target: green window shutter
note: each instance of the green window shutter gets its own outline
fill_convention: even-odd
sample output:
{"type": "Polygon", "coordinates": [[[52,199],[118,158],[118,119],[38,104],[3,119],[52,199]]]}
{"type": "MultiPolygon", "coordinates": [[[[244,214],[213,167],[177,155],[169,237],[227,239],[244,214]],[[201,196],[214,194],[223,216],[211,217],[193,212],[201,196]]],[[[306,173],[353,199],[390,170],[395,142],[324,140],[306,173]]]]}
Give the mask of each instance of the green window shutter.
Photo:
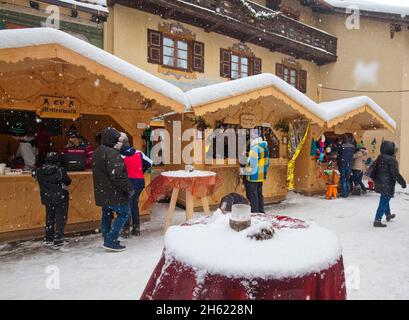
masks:
{"type": "Polygon", "coordinates": [[[0,30],[3,29],[5,29],[5,22],[2,20],[0,20],[0,30]]]}

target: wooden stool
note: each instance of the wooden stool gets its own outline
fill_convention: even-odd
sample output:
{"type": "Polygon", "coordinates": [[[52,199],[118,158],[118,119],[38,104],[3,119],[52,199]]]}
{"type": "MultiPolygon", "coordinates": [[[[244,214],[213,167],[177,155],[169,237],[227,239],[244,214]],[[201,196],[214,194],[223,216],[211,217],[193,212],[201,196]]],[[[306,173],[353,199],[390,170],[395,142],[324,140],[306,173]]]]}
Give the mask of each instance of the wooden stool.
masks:
{"type": "Polygon", "coordinates": [[[337,189],[338,186],[336,185],[326,185],[327,188],[326,193],[326,199],[337,199],[338,190],[337,189]]]}

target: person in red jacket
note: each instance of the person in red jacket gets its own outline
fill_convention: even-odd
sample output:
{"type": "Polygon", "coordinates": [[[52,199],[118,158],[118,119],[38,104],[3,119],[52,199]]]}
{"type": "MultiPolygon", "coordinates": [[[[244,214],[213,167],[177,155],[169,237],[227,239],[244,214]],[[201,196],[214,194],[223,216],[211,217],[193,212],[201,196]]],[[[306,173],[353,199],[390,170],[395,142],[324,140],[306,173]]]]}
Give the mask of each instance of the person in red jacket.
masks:
{"type": "Polygon", "coordinates": [[[125,141],[121,149],[120,153],[124,160],[128,175],[128,178],[133,186],[134,192],[130,199],[131,217],[126,223],[123,229],[122,237],[128,238],[130,233],[135,236],[140,236],[139,211],[139,197],[145,186],[144,177],[144,173],[151,168],[153,161],[142,152],[137,150],[130,146],[129,141],[125,141]],[[130,231],[130,226],[131,220],[132,218],[132,231],[130,231]]]}

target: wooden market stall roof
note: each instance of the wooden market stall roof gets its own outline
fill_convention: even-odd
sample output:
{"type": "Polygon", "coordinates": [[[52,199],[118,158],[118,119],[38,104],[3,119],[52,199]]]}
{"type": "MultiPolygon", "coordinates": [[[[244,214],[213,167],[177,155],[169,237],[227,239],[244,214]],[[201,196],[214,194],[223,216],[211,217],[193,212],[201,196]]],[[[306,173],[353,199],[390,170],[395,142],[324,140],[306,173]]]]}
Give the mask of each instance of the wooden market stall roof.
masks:
{"type": "Polygon", "coordinates": [[[385,128],[393,132],[396,128],[396,123],[380,106],[367,96],[360,96],[326,102],[318,104],[322,118],[326,121],[326,126],[329,128],[339,125],[354,130],[373,130],[385,128]]]}
{"type": "MultiPolygon", "coordinates": [[[[37,69],[44,73],[43,69],[52,68],[60,71],[60,76],[67,69],[71,67],[78,77],[75,81],[79,81],[85,77],[84,72],[75,71],[73,67],[81,68],[90,74],[101,78],[143,98],[143,102],[152,109],[158,109],[158,113],[171,112],[169,111],[183,112],[187,104],[183,91],[175,86],[103,50],[64,32],[50,28],[32,28],[30,29],[4,30],[0,31],[0,70],[2,74],[0,86],[0,105],[4,104],[9,96],[2,85],[8,86],[5,82],[24,74],[33,77],[31,73],[37,69]]],[[[133,98],[135,105],[138,99],[133,98]]]]}
{"type": "MultiPolygon", "coordinates": [[[[280,100],[285,107],[285,113],[289,118],[294,117],[294,110],[298,115],[301,114],[321,126],[330,127],[341,124],[352,126],[355,125],[355,129],[369,130],[385,128],[392,131],[396,130],[396,123],[380,106],[367,96],[362,96],[326,102],[318,104],[289,84],[273,74],[266,73],[235,80],[193,89],[185,93],[191,111],[198,115],[202,115],[233,106],[237,106],[247,102],[270,97],[280,100]]],[[[269,105],[271,109],[278,108],[278,104],[271,100],[264,100],[263,103],[269,105]]]]}
{"type": "Polygon", "coordinates": [[[263,105],[267,105],[272,110],[280,108],[289,118],[303,115],[321,126],[325,125],[324,120],[320,118],[318,105],[312,100],[292,86],[273,74],[266,73],[253,76],[193,89],[187,92],[186,95],[189,105],[196,115],[203,115],[209,112],[214,112],[221,109],[225,109],[231,106],[237,106],[247,102],[258,100],[263,100],[263,105]]]}

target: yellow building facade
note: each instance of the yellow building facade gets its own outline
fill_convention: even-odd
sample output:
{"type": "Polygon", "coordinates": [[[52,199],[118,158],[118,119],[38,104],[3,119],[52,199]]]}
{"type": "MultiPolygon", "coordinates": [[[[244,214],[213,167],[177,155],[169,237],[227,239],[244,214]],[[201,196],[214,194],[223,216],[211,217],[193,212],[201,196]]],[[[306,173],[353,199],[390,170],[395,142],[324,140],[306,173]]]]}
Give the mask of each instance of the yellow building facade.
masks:
{"type": "MultiPolygon", "coordinates": [[[[309,55],[273,47],[267,49],[265,45],[257,45],[252,37],[241,39],[234,34],[228,35],[216,25],[202,28],[182,20],[176,10],[167,10],[165,14],[142,9],[137,4],[133,5],[128,1],[114,1],[108,2],[110,14],[104,29],[104,46],[107,51],[185,90],[230,80],[221,76],[221,49],[233,50],[237,49],[261,60],[261,73],[270,73],[283,76],[279,71],[277,65],[285,65],[291,73],[291,68],[306,71],[306,95],[315,101],[321,102],[361,95],[367,95],[381,105],[385,110],[398,124],[395,134],[382,130],[371,131],[364,135],[364,142],[372,158],[377,156],[382,139],[392,139],[399,144],[399,158],[403,175],[409,179],[409,142],[403,139],[409,131],[408,112],[405,107],[408,98],[408,93],[393,92],[389,93],[373,91],[397,91],[409,88],[408,77],[408,58],[407,53],[409,46],[406,28],[402,28],[391,36],[391,23],[396,24],[396,15],[374,15],[360,14],[360,29],[349,29],[346,22],[350,16],[342,9],[333,10],[326,5],[321,6],[321,10],[314,10],[296,0],[270,1],[261,0],[255,1],[238,1],[228,1],[233,4],[240,14],[250,8],[242,5],[246,3],[257,12],[271,12],[266,6],[271,7],[277,5],[282,12],[291,17],[294,23],[317,29],[325,39],[326,33],[337,39],[335,61],[316,61],[309,55]],[[172,28],[192,37],[196,41],[204,44],[203,72],[184,72],[149,62],[148,51],[148,30],[172,33],[172,28]],[[359,81],[353,73],[362,66],[377,68],[373,80],[359,81]],[[336,91],[325,88],[341,89],[336,91]],[[320,84],[324,87],[319,90],[320,84]]],[[[288,24],[289,33],[298,27],[288,24]]],[[[218,1],[201,1],[210,4],[218,1]]],[[[297,85],[301,73],[297,73],[297,85]]],[[[404,24],[406,20],[402,19],[398,22],[404,24]]],[[[197,3],[193,0],[186,2],[197,3]]]]}

